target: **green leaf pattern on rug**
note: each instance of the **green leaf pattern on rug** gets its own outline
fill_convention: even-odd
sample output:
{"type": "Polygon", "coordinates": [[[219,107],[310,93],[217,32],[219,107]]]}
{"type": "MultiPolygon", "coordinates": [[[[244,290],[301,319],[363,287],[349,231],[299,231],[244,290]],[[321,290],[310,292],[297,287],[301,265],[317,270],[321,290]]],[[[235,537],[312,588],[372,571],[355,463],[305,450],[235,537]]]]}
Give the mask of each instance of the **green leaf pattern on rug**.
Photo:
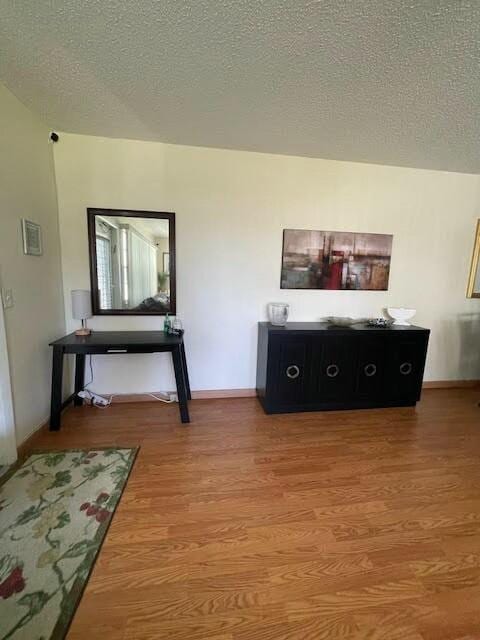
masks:
{"type": "Polygon", "coordinates": [[[24,525],[32,520],[37,518],[40,512],[40,505],[32,505],[24,511],[18,516],[15,524],[18,526],[24,525]]]}
{"type": "Polygon", "coordinates": [[[60,452],[58,453],[52,453],[45,461],[45,465],[48,467],[54,467],[64,460],[66,454],[64,452],[60,452]]]}
{"type": "Polygon", "coordinates": [[[55,474],[55,478],[53,484],[50,486],[55,487],[62,487],[71,483],[71,475],[70,471],[66,470],[67,471],[60,471],[55,474]]]}
{"type": "Polygon", "coordinates": [[[106,527],[119,499],[135,455],[134,449],[112,449],[105,450],[75,451],[33,454],[11,477],[4,481],[0,489],[0,640],[62,637],[80,593],[102,541],[106,527]]]}
{"type": "Polygon", "coordinates": [[[41,611],[49,599],[48,594],[44,591],[39,591],[35,592],[26,594],[19,599],[18,604],[28,607],[31,618],[41,611]]]}

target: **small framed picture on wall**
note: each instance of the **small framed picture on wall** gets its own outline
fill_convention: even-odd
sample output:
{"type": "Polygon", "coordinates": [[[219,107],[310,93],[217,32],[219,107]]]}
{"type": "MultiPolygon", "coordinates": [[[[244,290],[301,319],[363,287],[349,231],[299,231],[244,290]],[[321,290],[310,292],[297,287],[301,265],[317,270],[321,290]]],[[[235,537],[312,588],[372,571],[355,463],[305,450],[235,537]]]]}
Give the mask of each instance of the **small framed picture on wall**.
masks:
{"type": "Polygon", "coordinates": [[[40,225],[31,221],[26,219],[22,219],[23,250],[25,255],[41,256],[43,253],[41,228],[40,225]]]}

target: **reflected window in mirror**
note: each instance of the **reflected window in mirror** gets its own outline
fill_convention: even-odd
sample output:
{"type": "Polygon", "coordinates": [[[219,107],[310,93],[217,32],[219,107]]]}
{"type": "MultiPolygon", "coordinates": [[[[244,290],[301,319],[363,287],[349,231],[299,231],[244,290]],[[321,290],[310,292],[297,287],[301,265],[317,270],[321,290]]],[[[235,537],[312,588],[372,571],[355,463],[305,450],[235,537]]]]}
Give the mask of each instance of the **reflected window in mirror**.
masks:
{"type": "Polygon", "coordinates": [[[175,213],[103,209],[87,209],[90,258],[90,268],[93,311],[95,315],[120,315],[124,314],[135,315],[153,314],[152,315],[176,314],[175,253],[175,213]]]}

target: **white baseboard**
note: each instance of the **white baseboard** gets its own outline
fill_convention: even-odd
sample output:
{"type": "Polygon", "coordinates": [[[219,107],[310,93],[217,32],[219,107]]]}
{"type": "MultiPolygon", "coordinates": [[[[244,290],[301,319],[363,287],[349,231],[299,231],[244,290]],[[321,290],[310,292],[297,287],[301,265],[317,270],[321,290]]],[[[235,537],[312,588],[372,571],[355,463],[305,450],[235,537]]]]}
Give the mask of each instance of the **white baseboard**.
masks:
{"type": "MultiPolygon", "coordinates": [[[[256,389],[245,388],[243,389],[230,389],[202,390],[192,391],[192,399],[208,399],[231,398],[237,398],[256,397],[256,389]]],[[[130,394],[110,394],[108,393],[100,394],[107,398],[108,398],[112,395],[112,403],[143,402],[150,402],[155,401],[148,391],[144,393],[130,394]]],[[[165,394],[165,392],[158,391],[156,392],[150,392],[154,395],[158,395],[165,394]]],[[[172,390],[171,393],[175,393],[177,392],[172,390]]]]}
{"type": "Polygon", "coordinates": [[[23,438],[20,442],[17,442],[17,449],[20,447],[39,430],[49,422],[49,416],[46,416],[39,424],[30,430],[30,432],[26,435],[23,438]]]}
{"type": "MultiPolygon", "coordinates": [[[[252,388],[242,388],[240,389],[228,389],[200,390],[192,391],[192,399],[210,399],[233,398],[242,398],[257,397],[256,389],[252,388]]],[[[439,380],[437,381],[426,381],[422,384],[424,389],[472,388],[480,386],[480,380],[439,380]]],[[[108,397],[112,395],[112,403],[145,402],[151,402],[155,399],[147,392],[145,393],[127,394],[99,394],[108,397]]],[[[157,395],[166,392],[151,392],[157,395]]]]}
{"type": "Polygon", "coordinates": [[[464,388],[474,388],[480,386],[480,380],[439,380],[437,381],[424,381],[422,387],[424,389],[441,389],[464,388]]]}

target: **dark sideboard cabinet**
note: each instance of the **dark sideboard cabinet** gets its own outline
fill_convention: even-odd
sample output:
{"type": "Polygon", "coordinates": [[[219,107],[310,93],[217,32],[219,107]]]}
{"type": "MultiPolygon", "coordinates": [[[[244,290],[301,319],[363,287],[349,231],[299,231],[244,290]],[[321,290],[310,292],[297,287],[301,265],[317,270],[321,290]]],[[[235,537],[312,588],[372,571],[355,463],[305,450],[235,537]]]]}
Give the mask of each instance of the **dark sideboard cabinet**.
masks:
{"type": "Polygon", "coordinates": [[[264,409],[268,413],[403,406],[414,406],[420,397],[430,330],[412,326],[393,326],[387,329],[370,327],[362,324],[347,328],[334,327],[325,323],[289,323],[284,327],[275,326],[267,322],[260,322],[258,328],[257,393],[264,409]]]}

